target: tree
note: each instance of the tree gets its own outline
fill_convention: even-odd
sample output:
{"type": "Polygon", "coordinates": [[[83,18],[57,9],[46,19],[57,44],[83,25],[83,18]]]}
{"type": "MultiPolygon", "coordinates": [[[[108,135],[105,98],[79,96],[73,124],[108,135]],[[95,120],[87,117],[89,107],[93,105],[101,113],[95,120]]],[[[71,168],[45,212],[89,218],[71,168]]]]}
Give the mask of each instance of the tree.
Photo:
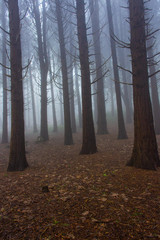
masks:
{"type": "Polygon", "coordinates": [[[99,13],[99,7],[98,0],[90,0],[89,2],[91,19],[92,23],[93,40],[94,44],[95,61],[96,69],[97,89],[97,134],[107,134],[108,132],[107,127],[106,112],[105,108],[104,89],[104,85],[102,67],[102,59],[101,55],[100,38],[100,32],[99,13]]]}
{"type": "Polygon", "coordinates": [[[79,127],[80,128],[82,128],[82,116],[81,105],[81,101],[79,87],[79,83],[78,79],[79,81],[78,73],[77,64],[75,60],[74,61],[75,76],[75,80],[76,94],[77,98],[78,110],[79,127]]]}
{"type": "Polygon", "coordinates": [[[41,80],[41,118],[40,135],[43,140],[46,141],[49,139],[48,132],[47,112],[47,85],[48,65],[47,47],[46,38],[46,13],[45,0],[43,0],[42,4],[43,24],[41,24],[41,21],[39,8],[39,4],[38,0],[32,0],[33,4],[33,10],[35,21],[37,34],[38,48],[38,54],[40,66],[41,80]]]}
{"type": "MultiPolygon", "coordinates": [[[[8,124],[7,107],[7,83],[6,70],[5,65],[6,67],[6,34],[3,30],[2,41],[2,46],[3,44],[2,51],[2,62],[4,66],[2,71],[3,83],[3,122],[2,139],[2,143],[8,143],[8,124]]],[[[5,5],[3,0],[2,3],[2,26],[4,30],[6,27],[6,10],[5,5]]]]}
{"type": "MultiPolygon", "coordinates": [[[[69,45],[70,53],[68,61],[69,63],[69,85],[70,101],[71,117],[72,133],[76,133],[77,131],[76,125],[75,112],[75,94],[74,89],[73,72],[73,54],[74,56],[73,49],[73,39],[72,32],[74,29],[71,25],[70,27],[70,43],[69,45]]],[[[72,21],[72,18],[71,19],[72,21]]]]}
{"type": "Polygon", "coordinates": [[[11,74],[11,115],[12,119],[11,126],[11,132],[10,153],[9,158],[8,171],[20,171],[25,169],[28,165],[25,154],[25,148],[24,125],[24,116],[23,95],[23,91],[22,62],[21,49],[20,20],[19,13],[18,0],[8,0],[9,17],[10,39],[10,52],[11,74]]]}
{"type": "Polygon", "coordinates": [[[66,58],[65,46],[64,31],[63,23],[62,18],[61,0],[55,0],[56,6],[56,14],[58,26],[59,41],[60,47],[60,51],[62,68],[62,72],[63,88],[63,93],[64,111],[64,143],[65,145],[69,145],[73,144],[72,132],[71,125],[70,109],[69,98],[68,79],[67,65],[66,58]]]}
{"type": "MultiPolygon", "coordinates": [[[[114,15],[114,22],[116,34],[118,33],[119,38],[123,41],[128,38],[128,33],[127,24],[126,20],[122,18],[122,10],[125,11],[127,11],[119,7],[118,3],[116,11],[119,13],[114,15]]],[[[123,101],[125,106],[126,118],[126,123],[130,124],[133,120],[132,102],[131,91],[132,91],[131,86],[129,86],[126,84],[124,84],[123,87],[123,91],[121,92],[123,101]]],[[[129,60],[127,56],[129,53],[128,54],[128,49],[124,49],[123,47],[119,47],[117,52],[119,56],[119,62],[121,66],[126,69],[132,67],[129,65],[131,65],[129,60]]],[[[122,81],[125,83],[130,82],[130,74],[123,70],[122,73],[122,81]]]]}
{"type": "Polygon", "coordinates": [[[155,132],[156,134],[160,134],[160,122],[159,124],[160,118],[160,106],[158,93],[157,78],[155,74],[154,73],[156,72],[155,61],[153,55],[154,57],[153,49],[154,41],[153,43],[153,38],[150,38],[148,41],[148,51],[149,65],[149,69],[151,77],[150,79],[151,85],[151,90],[152,104],[154,120],[155,132]]]}
{"type": "Polygon", "coordinates": [[[125,127],[123,112],[122,107],[121,92],[119,80],[119,76],[117,60],[116,45],[114,39],[113,40],[114,28],[112,16],[111,4],[110,0],[106,0],[108,17],[109,24],[110,40],[112,57],[113,63],[113,67],[115,83],[116,100],[117,104],[118,120],[118,139],[126,139],[127,137],[127,135],[125,127]]]}
{"type": "MultiPolygon", "coordinates": [[[[54,73],[53,72],[52,74],[51,63],[51,59],[49,59],[49,68],[50,80],[51,96],[52,108],[53,124],[53,132],[58,132],[57,120],[56,113],[55,101],[54,92],[53,81],[54,77],[54,73]]],[[[54,67],[54,58],[52,58],[53,62],[53,69],[54,67]]],[[[52,71],[54,72],[54,70],[52,71]]]]}
{"type": "Polygon", "coordinates": [[[30,68],[29,73],[30,77],[29,75],[30,79],[30,87],[31,91],[32,105],[33,120],[33,132],[37,133],[36,132],[38,131],[37,126],[36,116],[35,103],[34,89],[32,76],[31,67],[30,68]]]}
{"type": "Polygon", "coordinates": [[[148,74],[147,59],[146,44],[145,23],[145,19],[144,0],[129,0],[130,23],[131,33],[131,41],[130,45],[131,49],[132,64],[133,86],[134,113],[134,144],[131,158],[127,164],[129,166],[134,166],[138,168],[148,169],[152,170],[156,170],[156,167],[160,166],[160,162],[158,154],[157,145],[154,128],[152,112],[149,90],[149,86],[148,81],[149,77],[148,74]]]}
{"type": "Polygon", "coordinates": [[[89,66],[88,45],[86,30],[85,15],[85,13],[84,0],[78,1],[80,0],[76,0],[76,6],[77,26],[78,37],[79,47],[80,60],[81,68],[81,72],[82,92],[82,103],[83,133],[83,137],[82,148],[80,152],[80,154],[91,154],[97,152],[96,142],[95,135],[93,120],[92,108],[91,95],[90,71],[89,66]]]}

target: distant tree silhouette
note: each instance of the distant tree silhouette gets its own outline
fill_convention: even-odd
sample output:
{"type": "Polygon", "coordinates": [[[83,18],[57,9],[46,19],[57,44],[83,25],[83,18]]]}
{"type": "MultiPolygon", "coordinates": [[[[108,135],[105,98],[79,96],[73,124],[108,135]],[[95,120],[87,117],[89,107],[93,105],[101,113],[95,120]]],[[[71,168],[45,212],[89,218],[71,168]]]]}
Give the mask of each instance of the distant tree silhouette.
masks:
{"type": "Polygon", "coordinates": [[[114,32],[114,28],[112,16],[111,2],[110,0],[106,0],[108,17],[109,24],[110,40],[111,45],[111,49],[113,64],[113,69],[115,82],[115,86],[116,98],[117,105],[118,121],[118,139],[126,139],[127,137],[127,135],[125,127],[123,112],[122,106],[121,93],[120,85],[119,80],[119,76],[117,58],[116,48],[116,44],[113,38],[114,32]]]}
{"type": "Polygon", "coordinates": [[[98,0],[89,0],[90,12],[92,24],[93,40],[94,45],[95,61],[96,69],[97,89],[97,134],[106,134],[108,133],[107,126],[106,112],[105,107],[104,88],[104,82],[102,68],[102,58],[101,54],[100,37],[100,32],[99,13],[99,5],[98,0]]]}
{"type": "Polygon", "coordinates": [[[42,5],[42,23],[41,21],[39,5],[39,1],[37,0],[32,0],[33,6],[33,11],[35,22],[37,35],[38,51],[39,62],[40,66],[41,82],[41,117],[40,134],[41,138],[45,141],[47,141],[49,138],[48,131],[47,112],[47,85],[48,65],[47,47],[46,38],[46,11],[45,0],[43,0],[42,5]]]}
{"type": "Polygon", "coordinates": [[[159,98],[157,82],[157,78],[154,74],[156,71],[155,62],[154,60],[153,43],[154,45],[153,40],[151,37],[148,41],[148,56],[150,60],[149,63],[149,71],[152,76],[150,79],[151,85],[151,90],[152,104],[154,120],[155,132],[156,134],[160,134],[160,107],[159,98]]]}
{"type": "MultiPolygon", "coordinates": [[[[7,78],[6,76],[7,72],[4,66],[2,70],[3,84],[3,120],[2,137],[2,143],[8,143],[8,124],[7,107],[7,78]]],[[[6,34],[3,30],[2,41],[2,64],[5,66],[6,66],[6,34]]],[[[6,27],[6,8],[3,0],[2,3],[2,26],[4,30],[6,27]]]]}
{"type": "Polygon", "coordinates": [[[72,132],[71,125],[70,109],[69,98],[68,79],[67,65],[66,58],[65,46],[64,31],[63,23],[62,19],[62,15],[61,0],[55,0],[56,6],[56,15],[58,26],[58,32],[59,38],[60,50],[62,69],[62,73],[63,89],[63,93],[64,111],[64,143],[65,145],[69,145],[73,144],[72,132]]]}

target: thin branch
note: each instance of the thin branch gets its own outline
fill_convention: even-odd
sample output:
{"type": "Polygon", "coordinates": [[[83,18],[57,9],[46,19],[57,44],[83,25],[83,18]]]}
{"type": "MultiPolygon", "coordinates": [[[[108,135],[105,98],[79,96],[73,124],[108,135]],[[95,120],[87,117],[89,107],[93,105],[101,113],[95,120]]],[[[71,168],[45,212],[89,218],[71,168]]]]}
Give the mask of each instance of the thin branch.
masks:
{"type": "Polygon", "coordinates": [[[133,86],[133,83],[128,83],[119,81],[112,79],[111,80],[117,83],[124,84],[125,85],[129,85],[133,86]]]}
{"type": "Polygon", "coordinates": [[[26,69],[27,68],[28,69],[32,61],[33,57],[33,55],[30,60],[28,58],[28,63],[24,68],[23,66],[22,71],[26,69]]]}
{"type": "Polygon", "coordinates": [[[152,74],[148,76],[150,78],[154,76],[155,75],[160,72],[160,70],[157,71],[152,74]]]}
{"type": "Polygon", "coordinates": [[[6,69],[11,70],[11,68],[6,66],[1,63],[0,62],[0,66],[4,67],[6,69]]]}
{"type": "Polygon", "coordinates": [[[123,70],[128,72],[133,75],[132,71],[129,70],[124,68],[121,66],[117,65],[117,67],[123,70]]]}
{"type": "Polygon", "coordinates": [[[92,82],[90,83],[93,84],[97,82],[103,78],[109,71],[108,69],[100,78],[96,79],[92,82]]]}
{"type": "Polygon", "coordinates": [[[10,35],[10,33],[0,26],[0,29],[4,31],[6,34],[10,35]]]}

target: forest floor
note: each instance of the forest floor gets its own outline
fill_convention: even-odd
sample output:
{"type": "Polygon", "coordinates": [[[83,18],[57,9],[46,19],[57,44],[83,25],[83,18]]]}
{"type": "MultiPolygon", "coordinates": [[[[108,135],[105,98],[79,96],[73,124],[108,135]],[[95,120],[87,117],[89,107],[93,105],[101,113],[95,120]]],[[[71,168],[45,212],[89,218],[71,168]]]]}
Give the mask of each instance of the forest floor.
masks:
{"type": "MultiPolygon", "coordinates": [[[[28,140],[26,147],[27,153],[27,157],[30,167],[24,171],[11,173],[6,171],[8,159],[9,149],[8,145],[0,145],[0,239],[7,240],[63,240],[67,239],[84,240],[121,240],[160,239],[160,169],[157,171],[148,171],[124,166],[130,157],[133,144],[133,134],[129,132],[129,139],[125,140],[117,140],[116,132],[109,135],[97,136],[98,153],[91,155],[79,155],[81,144],[81,134],[74,134],[74,146],[63,146],[63,135],[57,134],[52,135],[49,142],[43,143],[36,143],[36,137],[28,140]],[[46,191],[48,186],[49,192],[46,191]]],[[[157,138],[160,148],[160,137],[157,138]]]]}

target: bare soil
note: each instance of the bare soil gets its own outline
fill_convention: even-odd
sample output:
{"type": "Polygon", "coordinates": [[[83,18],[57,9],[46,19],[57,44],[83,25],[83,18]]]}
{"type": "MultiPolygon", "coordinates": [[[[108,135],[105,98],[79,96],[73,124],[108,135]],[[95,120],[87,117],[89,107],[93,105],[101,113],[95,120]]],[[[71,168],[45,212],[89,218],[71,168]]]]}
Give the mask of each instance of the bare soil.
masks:
{"type": "MultiPolygon", "coordinates": [[[[130,130],[129,139],[125,140],[117,140],[116,133],[102,136],[97,135],[97,141],[98,153],[91,155],[79,155],[81,144],[81,134],[78,133],[74,135],[74,145],[70,146],[63,146],[63,134],[55,134],[51,136],[50,141],[43,143],[36,143],[36,137],[29,139],[26,145],[27,157],[30,167],[23,172],[17,172],[11,173],[6,171],[8,162],[9,146],[0,144],[0,239],[7,240],[63,240],[67,239],[84,240],[125,240],[136,239],[134,240],[160,239],[160,170],[156,171],[149,171],[127,167],[125,165],[131,154],[133,143],[133,135],[130,130]]],[[[157,137],[158,142],[160,147],[160,137],[157,137]]]]}

